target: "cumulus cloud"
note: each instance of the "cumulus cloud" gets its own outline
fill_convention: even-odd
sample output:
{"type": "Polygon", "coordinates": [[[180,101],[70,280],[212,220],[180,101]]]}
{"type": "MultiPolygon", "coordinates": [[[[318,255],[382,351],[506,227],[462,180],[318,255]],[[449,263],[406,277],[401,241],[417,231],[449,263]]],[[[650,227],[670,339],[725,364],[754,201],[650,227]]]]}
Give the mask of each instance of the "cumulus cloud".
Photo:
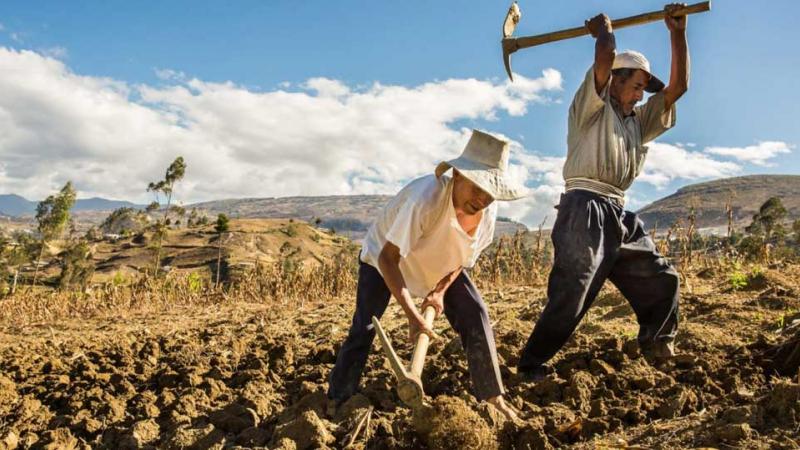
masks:
{"type": "Polygon", "coordinates": [[[55,46],[53,47],[46,48],[39,51],[44,55],[56,59],[63,60],[67,58],[69,54],[68,50],[64,47],[60,46],[55,46]]]}
{"type": "MultiPolygon", "coordinates": [[[[317,78],[264,91],[254,91],[231,82],[214,83],[192,78],[172,69],[158,69],[161,85],[132,85],[118,80],[74,74],[64,62],[40,53],[0,47],[0,191],[17,193],[33,199],[41,198],[73,179],[82,196],[98,195],[147,202],[146,184],[161,177],[168,164],[178,155],[184,156],[188,164],[187,175],[175,195],[186,202],[229,197],[393,193],[410,179],[430,171],[438,161],[458,156],[470,134],[463,122],[494,119],[500,114],[523,115],[532,104],[549,102],[548,96],[561,89],[561,74],[553,69],[545,70],[539,78],[520,78],[515,82],[468,79],[451,79],[412,86],[383,85],[351,86],[338,80],[317,78]]],[[[546,169],[515,169],[526,182],[533,183],[548,176],[546,169]]],[[[525,167],[555,164],[547,158],[520,154],[517,163],[525,167]]]]}
{"type": "Polygon", "coordinates": [[[186,74],[180,71],[176,71],[171,69],[165,69],[157,68],[153,70],[157,78],[164,81],[183,81],[187,79],[186,74]]]}
{"type": "MultiPolygon", "coordinates": [[[[132,85],[115,79],[75,74],[61,59],[46,54],[0,47],[0,191],[40,200],[72,179],[82,197],[100,196],[146,202],[151,199],[145,191],[148,182],[161,178],[168,164],[179,154],[188,162],[187,178],[177,187],[176,198],[185,202],[237,197],[350,194],[394,194],[406,181],[431,171],[437,162],[458,156],[471,133],[463,124],[478,121],[490,124],[502,114],[523,116],[532,105],[554,102],[553,96],[561,89],[562,79],[558,70],[547,69],[536,79],[518,75],[516,82],[454,78],[411,86],[375,84],[362,87],[327,78],[313,78],[297,83],[283,83],[270,90],[254,90],[231,82],[211,83],[172,69],[156,69],[158,85],[132,85]]],[[[766,142],[742,149],[712,147],[696,152],[687,145],[652,143],[641,180],[661,188],[677,178],[691,180],[735,175],[743,169],[734,162],[717,160],[715,156],[760,163],[790,150],[786,143],[766,142]]],[[[512,139],[511,175],[531,190],[528,198],[500,205],[500,214],[535,226],[547,216],[550,227],[556,214],[553,207],[563,189],[562,156],[542,156],[512,139]]]]}
{"type": "Polygon", "coordinates": [[[772,159],[781,154],[790,153],[792,146],[784,142],[778,141],[764,141],[754,145],[743,147],[710,147],[705,149],[706,153],[724,156],[728,156],[740,161],[747,162],[760,166],[774,166],[774,164],[769,163],[768,160],[772,159]]]}
{"type": "Polygon", "coordinates": [[[653,142],[648,145],[649,149],[643,172],[637,180],[662,188],[676,179],[696,180],[706,178],[716,178],[732,176],[740,172],[741,168],[738,164],[727,161],[719,161],[701,152],[690,151],[680,146],[661,142],[653,142]]]}
{"type": "Polygon", "coordinates": [[[544,221],[546,227],[552,226],[556,212],[554,206],[558,203],[560,195],[563,191],[564,182],[562,175],[562,169],[565,159],[564,157],[543,156],[526,150],[519,142],[505,137],[511,144],[512,158],[509,170],[511,177],[518,183],[528,187],[528,196],[522,199],[511,202],[500,202],[498,210],[499,215],[524,223],[530,227],[538,226],[544,221]]]}

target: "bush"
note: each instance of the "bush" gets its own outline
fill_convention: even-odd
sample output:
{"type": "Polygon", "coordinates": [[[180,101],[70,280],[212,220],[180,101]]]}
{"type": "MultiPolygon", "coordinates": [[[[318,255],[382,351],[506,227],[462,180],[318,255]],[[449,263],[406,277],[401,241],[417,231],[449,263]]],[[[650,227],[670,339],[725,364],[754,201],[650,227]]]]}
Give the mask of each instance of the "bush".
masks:
{"type": "Polygon", "coordinates": [[[748,275],[740,270],[736,270],[729,275],[729,280],[730,286],[732,290],[739,290],[747,287],[748,283],[748,275]]]}
{"type": "Polygon", "coordinates": [[[200,275],[195,272],[193,272],[188,275],[187,280],[187,287],[190,292],[194,293],[198,293],[202,290],[203,286],[203,281],[200,275]]]}
{"type": "Polygon", "coordinates": [[[62,253],[61,264],[62,269],[58,281],[59,288],[64,289],[79,287],[84,290],[90,281],[95,269],[92,259],[92,252],[87,242],[83,241],[79,241],[71,246],[62,253]]]}

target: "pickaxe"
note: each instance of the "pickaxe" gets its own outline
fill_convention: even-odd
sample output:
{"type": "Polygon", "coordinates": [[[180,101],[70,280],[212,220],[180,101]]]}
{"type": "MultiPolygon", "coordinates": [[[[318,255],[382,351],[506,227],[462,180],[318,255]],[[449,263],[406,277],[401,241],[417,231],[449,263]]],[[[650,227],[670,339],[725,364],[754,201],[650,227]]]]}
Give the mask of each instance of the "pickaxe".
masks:
{"type": "MultiPolygon", "coordinates": [[[[518,50],[543,44],[591,34],[586,26],[582,26],[544,34],[516,38],[512,35],[521,17],[521,13],[515,0],[510,7],[503,24],[503,35],[502,44],[504,64],[509,77],[513,81],[510,58],[512,53],[518,50]]],[[[615,20],[612,21],[612,27],[616,29],[663,20],[666,14],[662,9],[638,15],[615,20]]],[[[691,5],[673,12],[671,16],[676,17],[691,14],[705,12],[710,10],[710,0],[691,5]]]]}
{"type": "MultiPolygon", "coordinates": [[[[421,408],[424,404],[424,391],[421,380],[421,375],[430,340],[428,334],[422,333],[418,336],[414,350],[410,367],[406,369],[394,350],[378,319],[373,316],[372,321],[382,346],[389,360],[391,366],[398,380],[397,391],[401,400],[413,409],[421,408]]],[[[431,329],[435,315],[435,309],[431,306],[427,306],[422,314],[427,327],[431,329]]]]}

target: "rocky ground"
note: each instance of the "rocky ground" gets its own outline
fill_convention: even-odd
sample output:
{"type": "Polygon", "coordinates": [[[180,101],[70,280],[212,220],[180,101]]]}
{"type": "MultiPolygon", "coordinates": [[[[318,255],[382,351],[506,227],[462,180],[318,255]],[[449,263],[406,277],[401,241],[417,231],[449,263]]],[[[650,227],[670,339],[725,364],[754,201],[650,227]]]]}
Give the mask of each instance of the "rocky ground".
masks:
{"type": "MultiPolygon", "coordinates": [[[[458,340],[442,318],[436,324],[443,337],[432,344],[422,377],[432,408],[416,416],[397,399],[393,376],[376,342],[360,393],[334,411],[325,401],[325,382],[349,323],[353,299],[325,299],[306,305],[237,303],[192,308],[182,307],[144,314],[122,313],[109,317],[28,323],[23,318],[0,327],[0,449],[143,448],[372,448],[800,448],[800,391],[796,371],[774,358],[791,359],[792,347],[776,347],[795,338],[799,306],[797,282],[800,266],[769,269],[745,290],[732,291],[726,274],[697,270],[685,282],[678,358],[660,365],[643,359],[635,342],[636,325],[631,309],[615,289],[605,289],[573,338],[554,363],[556,373],[539,384],[519,381],[515,374],[516,357],[545,301],[543,287],[481,287],[496,328],[499,353],[511,403],[523,414],[522,424],[505,421],[490,407],[472,399],[465,360],[458,340]],[[773,372],[779,366],[785,377],[773,372]]],[[[402,359],[408,360],[411,354],[399,308],[392,306],[383,321],[402,359]]]]}

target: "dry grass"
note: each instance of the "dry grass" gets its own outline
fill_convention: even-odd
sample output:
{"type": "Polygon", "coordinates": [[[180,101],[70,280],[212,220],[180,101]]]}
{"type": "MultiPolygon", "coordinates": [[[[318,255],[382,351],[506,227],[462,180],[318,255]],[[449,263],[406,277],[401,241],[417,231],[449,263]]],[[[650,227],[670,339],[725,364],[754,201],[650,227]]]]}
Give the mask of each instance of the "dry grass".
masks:
{"type": "MultiPolygon", "coordinates": [[[[337,255],[318,262],[296,257],[294,253],[281,252],[277,258],[235,264],[229,268],[224,285],[215,287],[207,275],[201,272],[181,271],[170,273],[161,279],[135,273],[128,276],[93,284],[85,292],[52,290],[43,286],[32,290],[26,286],[13,295],[1,300],[0,323],[33,323],[62,318],[90,317],[136,312],[154,312],[189,306],[198,306],[240,302],[304,306],[327,300],[354,296],[358,273],[358,247],[344,244],[337,255]]],[[[546,284],[552,258],[551,243],[540,233],[521,233],[502,237],[481,256],[470,275],[482,289],[502,289],[506,286],[542,287],[546,284]]],[[[674,226],[666,237],[657,242],[659,249],[674,261],[682,275],[693,274],[708,269],[721,274],[747,272],[745,260],[728,249],[691,249],[689,234],[674,226]]],[[[687,292],[692,292],[691,283],[686,283],[687,292]]]]}
{"type": "MultiPolygon", "coordinates": [[[[0,322],[30,323],[70,317],[87,317],[118,314],[125,312],[153,312],[194,305],[198,306],[234,302],[273,303],[280,305],[307,305],[327,299],[353,296],[357,285],[358,267],[358,248],[351,246],[344,249],[335,257],[317,264],[308,264],[290,255],[284,255],[277,259],[236,265],[231,268],[225,283],[219,288],[199,272],[175,272],[161,278],[148,277],[144,274],[133,274],[129,277],[93,284],[85,292],[52,290],[43,286],[32,289],[24,287],[15,294],[2,300],[3,306],[0,310],[0,322]]],[[[472,274],[479,285],[537,285],[546,279],[546,256],[543,251],[526,246],[522,233],[511,237],[502,237],[496,246],[482,256],[472,274]]]]}

